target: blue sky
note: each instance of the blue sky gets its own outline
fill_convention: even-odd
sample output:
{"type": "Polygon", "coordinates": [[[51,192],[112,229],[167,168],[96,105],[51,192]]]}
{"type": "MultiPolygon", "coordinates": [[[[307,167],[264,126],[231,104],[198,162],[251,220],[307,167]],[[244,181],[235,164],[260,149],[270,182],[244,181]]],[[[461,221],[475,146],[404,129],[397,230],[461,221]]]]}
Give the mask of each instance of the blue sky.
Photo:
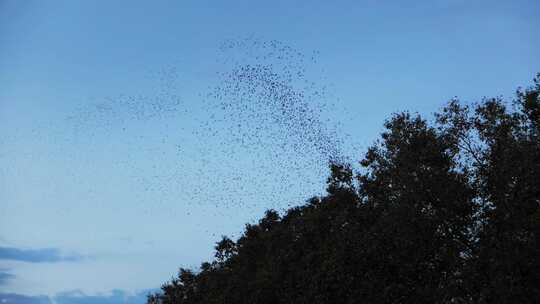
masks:
{"type": "MultiPolygon", "coordinates": [[[[536,15],[540,7],[538,1],[416,1],[352,1],[348,2],[306,1],[292,5],[289,0],[258,3],[251,1],[194,2],[72,1],[0,1],[0,298],[12,303],[54,302],[59,303],[95,303],[142,302],[143,294],[171,277],[179,266],[194,267],[211,258],[213,244],[222,234],[239,235],[245,223],[255,220],[267,208],[284,209],[324,190],[324,170],[317,161],[292,149],[274,159],[271,139],[254,151],[238,148],[225,132],[213,137],[201,131],[205,125],[220,131],[208,111],[207,94],[221,81],[217,73],[226,72],[232,55],[219,49],[225,41],[279,41],[311,59],[307,79],[326,92],[312,107],[328,104],[321,116],[345,136],[345,155],[359,160],[367,144],[375,140],[383,122],[391,113],[406,109],[429,116],[453,96],[472,102],[486,96],[503,96],[510,99],[516,87],[527,85],[540,69],[540,23],[536,15]],[[288,157],[298,158],[298,166],[291,171],[288,157]]],[[[237,50],[235,61],[250,58],[243,50],[237,50]]]]}

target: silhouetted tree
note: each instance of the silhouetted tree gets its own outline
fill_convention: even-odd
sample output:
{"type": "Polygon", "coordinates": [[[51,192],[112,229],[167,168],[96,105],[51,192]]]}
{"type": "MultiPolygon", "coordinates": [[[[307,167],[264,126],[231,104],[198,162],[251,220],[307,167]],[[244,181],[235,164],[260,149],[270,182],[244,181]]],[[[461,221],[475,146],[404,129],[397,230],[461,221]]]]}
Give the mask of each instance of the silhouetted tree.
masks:
{"type": "Polygon", "coordinates": [[[313,197],[305,205],[289,209],[283,216],[270,209],[257,224],[247,224],[242,236],[236,242],[226,237],[216,244],[215,261],[202,264],[199,273],[181,268],[178,277],[163,285],[161,293],[149,296],[148,304],[190,303],[488,303],[540,303],[540,74],[531,88],[517,91],[516,99],[510,106],[499,99],[487,99],[469,107],[454,99],[437,115],[434,123],[430,124],[419,116],[406,113],[397,114],[387,121],[380,141],[368,149],[357,174],[347,164],[331,164],[326,197],[313,197]]]}

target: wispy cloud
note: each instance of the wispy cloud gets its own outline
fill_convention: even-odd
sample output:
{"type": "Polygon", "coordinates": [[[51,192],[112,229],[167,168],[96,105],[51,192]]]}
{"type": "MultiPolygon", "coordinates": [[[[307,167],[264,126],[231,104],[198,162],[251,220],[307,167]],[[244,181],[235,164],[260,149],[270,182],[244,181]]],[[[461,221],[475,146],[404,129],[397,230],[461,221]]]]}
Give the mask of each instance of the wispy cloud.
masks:
{"type": "Polygon", "coordinates": [[[16,276],[8,272],[8,269],[0,268],[0,286],[4,285],[6,284],[8,280],[12,279],[16,276]]]}
{"type": "Polygon", "coordinates": [[[23,249],[11,247],[0,247],[0,260],[10,260],[27,262],[34,263],[43,263],[66,262],[73,262],[82,260],[84,257],[80,255],[73,254],[67,255],[62,254],[60,250],[55,248],[31,249],[23,249]]]}
{"type": "Polygon", "coordinates": [[[50,301],[49,297],[45,296],[27,296],[18,294],[10,293],[4,293],[0,294],[0,303],[3,304],[52,304],[52,302],[50,301]]]}

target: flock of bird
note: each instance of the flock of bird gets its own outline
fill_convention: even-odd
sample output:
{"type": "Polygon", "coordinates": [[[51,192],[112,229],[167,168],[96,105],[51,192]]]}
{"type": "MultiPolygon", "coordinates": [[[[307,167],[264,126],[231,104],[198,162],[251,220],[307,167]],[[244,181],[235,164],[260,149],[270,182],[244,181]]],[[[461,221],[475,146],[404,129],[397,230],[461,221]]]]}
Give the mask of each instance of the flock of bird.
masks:
{"type": "MultiPolygon", "coordinates": [[[[314,80],[317,74],[315,56],[306,56],[301,52],[278,41],[265,41],[249,38],[244,40],[227,41],[221,48],[224,57],[221,61],[224,67],[218,74],[218,84],[206,95],[205,104],[210,118],[199,131],[202,139],[214,138],[220,143],[204,154],[223,154],[229,159],[239,158],[243,160],[242,168],[230,166],[228,176],[221,176],[213,182],[224,185],[226,197],[219,202],[230,201],[243,205],[254,202],[278,209],[301,203],[312,195],[319,194],[326,176],[329,162],[344,161],[345,157],[342,152],[343,138],[338,131],[338,126],[329,118],[323,118],[330,104],[326,87],[314,80]],[[254,195],[238,203],[238,199],[246,196],[246,188],[252,189],[254,195]],[[298,195],[291,195],[294,190],[298,195]]],[[[232,165],[239,161],[231,160],[232,165]]]]}
{"type": "MultiPolygon", "coordinates": [[[[190,214],[204,207],[207,212],[233,217],[240,211],[252,219],[260,217],[262,211],[269,208],[280,210],[303,203],[307,198],[323,193],[329,162],[342,161],[347,157],[343,154],[344,136],[332,116],[335,108],[316,61],[317,53],[307,55],[281,42],[248,38],[225,41],[221,46],[215,66],[218,71],[208,90],[199,94],[201,100],[188,100],[176,86],[180,82],[176,68],[166,69],[158,74],[158,92],[136,96],[128,95],[104,99],[99,102],[87,104],[73,112],[66,121],[71,128],[69,139],[76,148],[72,150],[74,163],[86,161],[86,165],[73,165],[74,176],[82,166],[93,167],[95,155],[108,159],[121,171],[131,178],[147,212],[152,212],[150,201],[161,202],[171,208],[172,214],[190,214]]],[[[100,189],[88,189],[94,195],[100,189]]],[[[79,175],[78,180],[82,183],[86,178],[79,175]]]]}
{"type": "MultiPolygon", "coordinates": [[[[280,138],[298,154],[317,152],[324,162],[331,161],[336,161],[341,157],[339,136],[329,120],[323,122],[321,114],[326,104],[325,87],[318,87],[316,83],[306,79],[306,67],[303,63],[305,58],[301,53],[276,41],[266,43],[262,42],[262,50],[270,49],[268,56],[255,56],[257,62],[253,63],[238,62],[234,64],[232,68],[222,74],[222,82],[215,89],[212,94],[215,100],[219,101],[218,108],[222,109],[227,119],[235,123],[236,127],[232,132],[242,145],[248,143],[256,146],[260,143],[261,136],[266,131],[275,131],[286,138],[280,138]]],[[[243,61],[249,61],[247,55],[243,55],[243,61]]],[[[255,41],[257,47],[261,42],[255,41]]]]}

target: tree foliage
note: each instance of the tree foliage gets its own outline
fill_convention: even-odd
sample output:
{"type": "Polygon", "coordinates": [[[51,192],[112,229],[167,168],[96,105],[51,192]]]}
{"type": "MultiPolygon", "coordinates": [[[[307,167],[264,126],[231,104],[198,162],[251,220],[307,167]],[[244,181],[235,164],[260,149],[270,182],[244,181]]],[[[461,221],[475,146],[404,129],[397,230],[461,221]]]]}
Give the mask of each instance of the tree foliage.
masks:
{"type": "Polygon", "coordinates": [[[417,115],[406,113],[397,114],[387,121],[380,140],[369,149],[360,163],[362,168],[357,173],[347,164],[331,164],[326,197],[313,197],[303,206],[291,208],[282,215],[270,209],[256,225],[246,225],[243,235],[235,241],[225,237],[216,244],[215,261],[202,264],[198,272],[181,268],[177,278],[163,285],[162,292],[148,297],[149,304],[210,303],[507,303],[540,303],[540,132],[540,73],[531,88],[518,90],[514,101],[509,104],[498,98],[483,100],[475,105],[465,105],[453,99],[431,123],[417,115]]]}

